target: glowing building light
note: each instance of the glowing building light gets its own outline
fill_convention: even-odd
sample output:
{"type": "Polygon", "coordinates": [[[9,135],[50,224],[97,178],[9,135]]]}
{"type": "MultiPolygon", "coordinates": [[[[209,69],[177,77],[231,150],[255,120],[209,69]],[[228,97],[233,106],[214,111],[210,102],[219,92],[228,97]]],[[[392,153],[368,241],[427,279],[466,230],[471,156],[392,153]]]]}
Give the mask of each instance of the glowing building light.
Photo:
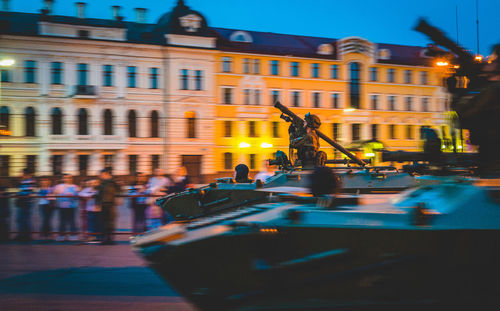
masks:
{"type": "Polygon", "coordinates": [[[12,59],[4,59],[0,60],[0,66],[4,67],[11,66],[15,64],[15,61],[12,59]]]}
{"type": "Polygon", "coordinates": [[[260,147],[263,148],[269,148],[273,147],[273,145],[269,143],[268,143],[265,142],[261,143],[260,147]]]}
{"type": "Polygon", "coordinates": [[[483,60],[483,56],[481,55],[476,55],[474,59],[476,60],[474,61],[481,62],[483,60]]]}
{"type": "Polygon", "coordinates": [[[356,110],[357,109],[350,107],[352,108],[347,108],[342,111],[346,112],[352,112],[356,110]]]}
{"type": "Polygon", "coordinates": [[[374,157],[375,155],[375,153],[371,152],[367,153],[365,153],[365,157],[374,157]]]}
{"type": "Polygon", "coordinates": [[[436,65],[440,67],[448,66],[450,64],[446,61],[438,61],[437,60],[436,65]]]}
{"type": "Polygon", "coordinates": [[[249,148],[251,145],[250,144],[245,142],[241,142],[239,145],[239,148],[249,148]]]}

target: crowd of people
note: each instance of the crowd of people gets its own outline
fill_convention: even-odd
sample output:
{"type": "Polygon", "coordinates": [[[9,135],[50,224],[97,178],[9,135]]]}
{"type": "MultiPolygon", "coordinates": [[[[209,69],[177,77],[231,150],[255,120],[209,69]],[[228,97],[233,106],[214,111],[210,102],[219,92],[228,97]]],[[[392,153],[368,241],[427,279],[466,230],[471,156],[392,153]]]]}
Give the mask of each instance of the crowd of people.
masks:
{"type": "MultiPolygon", "coordinates": [[[[14,239],[18,241],[30,241],[32,237],[32,231],[39,231],[41,240],[72,241],[82,240],[89,242],[108,244],[114,244],[113,234],[117,217],[117,207],[128,201],[132,218],[132,234],[136,235],[156,228],[172,220],[169,215],[156,204],[156,199],[169,193],[176,193],[184,191],[189,183],[186,167],[181,166],[172,177],[165,175],[162,169],[155,169],[154,174],[150,177],[140,172],[136,173],[131,182],[125,185],[118,182],[113,178],[111,168],[106,168],[102,170],[97,178],[88,178],[78,185],[74,183],[73,176],[65,173],[58,182],[53,184],[51,179],[47,177],[41,177],[35,180],[29,170],[24,170],[18,190],[13,199],[9,199],[6,187],[0,187],[0,242],[9,240],[10,209],[16,212],[17,234],[14,239]],[[38,205],[41,225],[35,229],[31,222],[33,210],[38,205]],[[58,227],[53,227],[53,221],[58,215],[58,227]]],[[[238,183],[267,182],[273,173],[268,161],[264,161],[262,170],[253,179],[249,178],[249,167],[244,164],[236,165],[234,173],[234,181],[238,183]]]]}
{"type": "Polygon", "coordinates": [[[127,200],[133,216],[132,230],[133,234],[138,234],[165,224],[170,219],[155,202],[158,197],[168,194],[185,190],[189,182],[186,167],[180,167],[173,177],[166,176],[161,169],[156,169],[150,178],[144,173],[136,173],[131,184],[126,185],[117,182],[113,176],[111,168],[106,168],[102,170],[97,178],[89,178],[78,185],[74,183],[72,174],[64,174],[58,183],[52,185],[51,178],[43,177],[35,180],[29,170],[24,169],[18,190],[13,199],[10,199],[6,187],[0,187],[0,241],[6,241],[10,238],[9,234],[10,212],[12,205],[16,211],[17,235],[14,239],[18,241],[31,241],[33,232],[39,230],[40,238],[44,240],[68,241],[75,241],[83,238],[77,234],[84,231],[86,242],[98,242],[105,245],[114,244],[113,234],[117,217],[117,207],[127,200]],[[41,223],[39,228],[33,228],[31,221],[35,206],[39,208],[41,223]],[[53,220],[58,214],[59,228],[52,227],[53,220]],[[78,226],[77,217],[83,216],[78,226]]]}

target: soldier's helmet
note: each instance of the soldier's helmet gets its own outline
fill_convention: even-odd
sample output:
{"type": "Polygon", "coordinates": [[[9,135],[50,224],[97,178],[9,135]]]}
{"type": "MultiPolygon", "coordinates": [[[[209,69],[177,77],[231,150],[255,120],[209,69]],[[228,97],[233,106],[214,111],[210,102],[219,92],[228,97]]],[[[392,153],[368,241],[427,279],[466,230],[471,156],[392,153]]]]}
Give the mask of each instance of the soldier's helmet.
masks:
{"type": "Polygon", "coordinates": [[[313,129],[318,129],[321,125],[321,121],[319,117],[315,115],[308,113],[305,116],[305,121],[307,122],[307,126],[313,129]]]}

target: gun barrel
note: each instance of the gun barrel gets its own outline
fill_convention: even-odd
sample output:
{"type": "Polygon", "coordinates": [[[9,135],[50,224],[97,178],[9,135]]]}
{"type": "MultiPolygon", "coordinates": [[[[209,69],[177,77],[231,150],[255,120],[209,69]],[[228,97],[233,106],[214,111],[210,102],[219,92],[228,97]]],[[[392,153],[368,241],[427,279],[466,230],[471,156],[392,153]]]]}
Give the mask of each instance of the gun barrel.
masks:
{"type": "MultiPolygon", "coordinates": [[[[365,166],[367,164],[361,160],[353,154],[332,139],[327,136],[320,131],[316,130],[317,135],[329,144],[347,156],[356,163],[361,166],[365,166]]],[[[278,109],[283,113],[291,117],[295,123],[303,124],[304,120],[291,111],[286,107],[278,101],[274,103],[274,107],[278,109]]]]}

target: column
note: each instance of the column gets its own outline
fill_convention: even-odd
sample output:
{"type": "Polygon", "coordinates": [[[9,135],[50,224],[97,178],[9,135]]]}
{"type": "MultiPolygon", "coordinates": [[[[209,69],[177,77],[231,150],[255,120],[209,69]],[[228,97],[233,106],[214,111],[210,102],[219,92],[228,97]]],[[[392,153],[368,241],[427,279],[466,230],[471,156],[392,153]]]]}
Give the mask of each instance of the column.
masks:
{"type": "Polygon", "coordinates": [[[63,173],[67,173],[73,175],[77,175],[78,173],[78,168],[76,164],[76,155],[74,151],[66,151],[68,152],[64,155],[63,162],[63,173]]]}
{"type": "Polygon", "coordinates": [[[63,72],[64,83],[66,86],[66,94],[69,96],[73,95],[75,91],[76,79],[76,67],[77,67],[76,63],[72,62],[66,62],[64,65],[64,74],[63,72]]]}
{"type": "Polygon", "coordinates": [[[89,168],[88,166],[89,175],[98,175],[100,171],[103,167],[103,165],[102,161],[103,161],[101,153],[98,151],[93,151],[89,156],[89,168]]]}
{"type": "Polygon", "coordinates": [[[126,155],[123,151],[119,151],[114,155],[115,157],[114,163],[115,165],[114,170],[114,174],[117,175],[123,175],[128,174],[128,165],[127,160],[128,160],[126,155]]]}
{"type": "Polygon", "coordinates": [[[49,64],[51,64],[46,60],[40,60],[40,65],[39,67],[37,81],[39,82],[40,88],[40,93],[43,97],[49,94],[50,79],[50,68],[49,64]]]}
{"type": "Polygon", "coordinates": [[[38,164],[38,172],[40,176],[44,175],[48,176],[52,174],[51,167],[52,166],[50,162],[50,151],[46,149],[44,149],[39,152],[38,159],[37,158],[38,164]]]}
{"type": "Polygon", "coordinates": [[[127,74],[125,69],[125,65],[119,64],[118,64],[114,67],[116,67],[116,71],[115,76],[117,91],[117,97],[120,98],[124,98],[126,94],[126,76],[127,74]]]}

